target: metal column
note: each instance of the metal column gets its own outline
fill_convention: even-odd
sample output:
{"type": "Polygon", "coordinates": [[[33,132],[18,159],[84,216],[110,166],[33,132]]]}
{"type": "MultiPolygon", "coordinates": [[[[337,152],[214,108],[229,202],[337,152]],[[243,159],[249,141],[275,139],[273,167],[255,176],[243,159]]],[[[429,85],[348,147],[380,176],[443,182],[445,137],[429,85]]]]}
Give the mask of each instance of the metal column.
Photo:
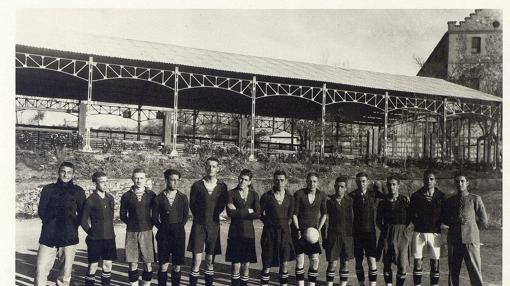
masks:
{"type": "Polygon", "coordinates": [[[256,76],[253,76],[252,85],[252,97],[251,122],[250,143],[250,152],[249,159],[250,161],[254,161],[256,160],[254,155],[255,127],[255,118],[256,98],[256,86],[257,82],[256,80],[256,76]]]}
{"type": "Polygon", "coordinates": [[[87,103],[87,107],[85,123],[86,127],[85,142],[83,149],[84,152],[91,152],[92,150],[91,146],[90,145],[90,125],[88,121],[88,119],[90,115],[90,108],[92,97],[92,90],[93,68],[93,57],[89,57],[88,68],[89,66],[88,80],[88,84],[87,103]]]}
{"type": "Polygon", "coordinates": [[[447,121],[447,99],[446,96],[443,100],[443,116],[442,121],[443,125],[443,129],[442,138],[443,136],[442,145],[442,150],[441,154],[443,162],[445,162],[447,158],[446,147],[447,149],[447,132],[447,125],[446,127],[447,121]]]}
{"type": "Polygon", "coordinates": [[[170,156],[178,156],[178,153],[176,149],[177,139],[178,117],[177,118],[178,106],[178,91],[179,73],[179,69],[176,65],[175,69],[174,80],[174,97],[173,108],[172,121],[173,125],[172,132],[172,150],[170,154],[170,156]]]}
{"type": "Polygon", "coordinates": [[[320,154],[321,158],[324,158],[324,154],[325,136],[324,132],[325,124],[326,102],[326,93],[327,89],[326,88],[326,84],[323,84],[322,93],[322,105],[321,124],[321,137],[320,154]]]}
{"type": "Polygon", "coordinates": [[[384,164],[388,163],[387,162],[387,148],[388,130],[388,101],[389,97],[388,92],[385,92],[385,98],[384,117],[384,127],[383,146],[383,156],[384,164]]]}

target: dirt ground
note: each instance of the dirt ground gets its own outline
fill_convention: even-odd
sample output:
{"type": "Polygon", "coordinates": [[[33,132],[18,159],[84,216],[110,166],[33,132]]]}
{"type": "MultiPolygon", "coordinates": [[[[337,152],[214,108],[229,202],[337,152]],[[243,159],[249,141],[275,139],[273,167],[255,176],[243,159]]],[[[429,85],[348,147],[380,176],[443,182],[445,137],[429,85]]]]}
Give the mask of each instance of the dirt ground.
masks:
{"type": "MultiPolygon", "coordinates": [[[[41,225],[39,219],[16,220],[16,266],[15,285],[32,285],[34,277],[38,240],[41,225]]],[[[499,228],[480,232],[483,245],[481,251],[484,278],[486,285],[502,285],[502,232],[499,228]]],[[[121,223],[115,226],[117,248],[118,248],[119,261],[114,263],[112,274],[112,285],[127,285],[127,264],[122,262],[124,249],[125,226],[121,223]]],[[[77,285],[83,285],[83,276],[86,271],[87,264],[85,238],[85,234],[80,228],[80,241],[74,265],[72,280],[77,285]]],[[[230,265],[224,261],[224,255],[216,257],[215,272],[216,285],[230,285],[230,265]]],[[[250,265],[251,285],[257,285],[261,267],[261,262],[250,265]]],[[[443,257],[441,260],[440,271],[441,269],[440,285],[447,285],[447,258],[443,257]]],[[[187,251],[185,265],[183,269],[183,285],[188,285],[188,279],[189,267],[191,263],[190,255],[187,251]]],[[[322,253],[318,285],[325,285],[325,257],[322,253]]],[[[228,225],[226,222],[221,228],[222,253],[225,253],[228,225]]],[[[354,269],[354,260],[350,264],[350,272],[349,285],[357,285],[354,269]]],[[[469,279],[464,265],[461,275],[461,285],[469,285],[469,279]]],[[[290,284],[294,284],[294,263],[289,264],[290,284]]],[[[262,227],[261,223],[257,222],[255,226],[258,246],[262,227]]],[[[378,264],[378,284],[383,285],[382,265],[378,264]]],[[[428,264],[426,262],[423,277],[424,285],[428,285],[428,264]]],[[[412,285],[412,271],[408,270],[406,285],[412,285]]],[[[277,269],[273,269],[272,285],[278,285],[276,275],[277,269]]],[[[50,275],[50,279],[54,281],[57,271],[53,270],[50,275]]],[[[191,221],[185,225],[188,234],[191,227],[191,221]]],[[[157,280],[153,279],[152,284],[156,286],[157,280]]],[[[257,247],[257,254],[260,255],[260,248],[257,247]]],[[[339,283],[337,278],[334,283],[339,283]]],[[[305,270],[309,266],[305,265],[305,270]]],[[[199,283],[203,283],[201,278],[199,283]]]]}

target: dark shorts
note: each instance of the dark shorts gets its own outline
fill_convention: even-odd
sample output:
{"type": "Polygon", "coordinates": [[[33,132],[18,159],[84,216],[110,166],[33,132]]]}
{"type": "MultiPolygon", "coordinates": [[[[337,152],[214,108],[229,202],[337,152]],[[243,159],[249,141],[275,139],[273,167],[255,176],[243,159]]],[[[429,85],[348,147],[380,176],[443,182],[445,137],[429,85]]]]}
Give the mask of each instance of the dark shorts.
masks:
{"type": "Polygon", "coordinates": [[[184,226],[183,224],[175,224],[173,225],[168,225],[163,228],[159,229],[156,235],[157,247],[157,253],[158,261],[160,265],[170,262],[170,254],[172,258],[172,264],[179,265],[184,264],[185,248],[185,242],[186,236],[184,226]]]}
{"type": "Polygon", "coordinates": [[[189,242],[188,243],[187,250],[195,254],[204,252],[204,244],[205,246],[205,253],[207,254],[214,255],[221,254],[221,244],[219,235],[220,229],[220,225],[207,225],[199,224],[194,222],[191,229],[189,242]]]}
{"type": "Polygon", "coordinates": [[[97,263],[100,259],[107,260],[112,260],[112,261],[117,259],[117,253],[116,248],[115,239],[111,239],[93,240],[87,237],[86,239],[88,258],[88,263],[97,263]]]}
{"type": "Polygon", "coordinates": [[[377,249],[376,232],[371,232],[369,233],[360,233],[354,234],[353,238],[354,242],[354,256],[359,259],[364,257],[363,256],[376,258],[378,256],[377,249]]]}
{"type": "Polygon", "coordinates": [[[346,261],[352,259],[354,255],[354,248],[353,241],[352,237],[348,236],[343,236],[339,235],[337,236],[326,237],[328,238],[324,242],[324,247],[326,255],[327,261],[330,262],[336,261],[340,258],[341,261],[346,261]]]}
{"type": "Polygon", "coordinates": [[[296,255],[304,254],[309,255],[316,254],[320,254],[321,252],[320,242],[317,242],[313,244],[307,242],[303,236],[299,239],[298,236],[298,232],[293,227],[292,229],[292,238],[295,251],[296,255]]]}
{"type": "Polygon", "coordinates": [[[228,238],[226,253],[225,257],[225,261],[235,263],[245,263],[247,262],[256,263],[257,261],[255,242],[255,239],[251,238],[228,238]]]}
{"type": "Polygon", "coordinates": [[[290,229],[284,230],[276,228],[270,227],[264,227],[262,233],[260,242],[262,255],[261,256],[263,267],[278,267],[284,262],[291,261],[295,260],[295,253],[290,234],[290,229]]]}

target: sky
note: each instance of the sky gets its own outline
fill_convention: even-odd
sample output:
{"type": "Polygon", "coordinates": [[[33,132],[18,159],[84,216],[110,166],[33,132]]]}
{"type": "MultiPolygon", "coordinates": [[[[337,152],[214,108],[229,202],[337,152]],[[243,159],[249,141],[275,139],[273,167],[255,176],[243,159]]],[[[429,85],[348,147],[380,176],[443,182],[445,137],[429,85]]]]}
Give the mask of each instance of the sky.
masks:
{"type": "Polygon", "coordinates": [[[22,33],[34,27],[43,28],[53,32],[63,31],[85,33],[173,44],[190,47],[258,56],[330,65],[354,69],[358,69],[405,75],[416,75],[419,69],[414,59],[419,57],[425,60],[447,30],[447,21],[461,21],[475,10],[275,10],[221,10],[173,9],[18,9],[16,13],[16,34],[22,33]]]}

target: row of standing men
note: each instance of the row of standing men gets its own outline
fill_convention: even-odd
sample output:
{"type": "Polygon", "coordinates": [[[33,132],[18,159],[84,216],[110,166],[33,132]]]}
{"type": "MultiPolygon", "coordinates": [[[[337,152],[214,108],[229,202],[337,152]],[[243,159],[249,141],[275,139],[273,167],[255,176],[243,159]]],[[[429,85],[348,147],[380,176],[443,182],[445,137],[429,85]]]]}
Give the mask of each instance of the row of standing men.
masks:
{"type": "MultiPolygon", "coordinates": [[[[460,172],[454,177],[457,193],[448,198],[437,188],[434,170],[425,170],[423,178],[424,185],[409,198],[399,193],[399,180],[395,176],[386,179],[387,193],[369,187],[369,176],[363,172],[356,175],[356,189],[347,193],[348,177],[340,176],[335,180],[334,193],[329,196],[319,189],[319,175],[312,172],[307,175],[306,187],[290,194],[287,189],[287,174],[283,171],[276,171],[273,176],[273,188],[260,197],[251,184],[253,175],[250,170],[243,169],[238,178],[238,185],[229,191],[225,183],[217,179],[220,161],[212,157],[205,161],[205,176],[192,184],[189,200],[179,189],[181,176],[179,170],[169,169],[164,172],[166,188],[157,195],[146,187],[146,173],[139,167],[132,172],[133,186],[121,196],[120,218],[126,225],[125,260],[128,264],[128,279],[131,285],[150,285],[152,278],[152,263],[157,261],[159,265],[157,275],[158,285],[168,285],[168,265],[172,264],[171,285],[180,285],[182,267],[186,249],[192,253],[192,263],[188,285],[197,285],[202,256],[205,251],[204,285],[214,285],[214,260],[216,255],[221,254],[220,215],[225,209],[230,220],[225,260],[232,263],[231,285],[247,285],[249,280],[249,265],[257,261],[253,220],[260,219],[264,224],[260,241],[262,268],[259,285],[269,285],[271,267],[279,267],[279,284],[288,285],[288,262],[296,260],[295,275],[297,285],[304,285],[305,277],[304,264],[306,255],[309,259],[308,284],[313,286],[317,281],[321,248],[320,242],[308,237],[309,229],[320,231],[327,262],[326,279],[327,285],[333,285],[338,260],[340,262],[339,277],[340,285],[347,285],[349,274],[348,262],[354,257],[357,280],[360,286],[365,284],[364,256],[368,263],[368,278],[370,285],[376,285],[377,277],[376,260],[382,259],[385,285],[393,285],[392,263],[397,265],[396,285],[404,285],[409,259],[414,256],[413,285],[421,285],[423,251],[428,247],[430,260],[430,285],[438,285],[440,249],[442,244],[441,229],[447,229],[449,285],[459,285],[460,265],[465,261],[472,285],[482,285],[479,232],[478,223],[485,228],[487,217],[481,197],[468,192],[468,177],[460,172]],[[189,217],[190,209],[193,220],[187,247],[184,226],[189,217]],[[153,225],[157,228],[157,252],[154,246],[153,225]],[[140,282],[138,265],[141,260],[143,268],[140,282]],[[379,239],[376,234],[376,226],[380,230],[379,239]]],[[[94,285],[98,262],[102,260],[101,286],[110,285],[112,261],[117,260],[117,254],[113,224],[115,200],[107,190],[107,175],[100,171],[92,174],[92,180],[96,185],[94,192],[86,199],[84,189],[73,183],[74,165],[65,161],[59,168],[57,182],[43,187],[38,207],[38,213],[42,223],[37,262],[35,285],[46,285],[47,277],[56,257],[62,262],[56,285],[69,285],[78,239],[78,225],[85,229],[89,265],[84,280],[86,286],[94,285]]]]}

